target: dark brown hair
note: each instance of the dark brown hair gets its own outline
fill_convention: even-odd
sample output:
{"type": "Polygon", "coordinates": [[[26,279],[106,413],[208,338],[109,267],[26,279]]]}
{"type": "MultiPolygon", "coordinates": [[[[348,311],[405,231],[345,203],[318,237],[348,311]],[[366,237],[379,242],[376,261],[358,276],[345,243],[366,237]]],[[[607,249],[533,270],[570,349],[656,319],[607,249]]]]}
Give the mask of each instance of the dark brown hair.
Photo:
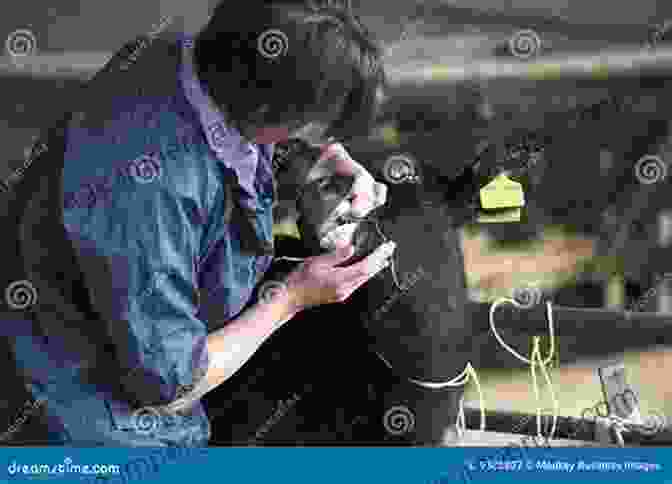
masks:
{"type": "Polygon", "coordinates": [[[209,22],[196,38],[195,58],[198,75],[212,98],[238,126],[246,123],[260,125],[299,125],[321,120],[336,107],[344,105],[330,120],[328,135],[342,141],[369,133],[379,109],[380,95],[386,83],[382,60],[382,50],[370,33],[353,13],[349,4],[318,6],[313,2],[246,0],[233,4],[224,0],[216,7],[209,22]],[[250,117],[264,105],[270,106],[259,118],[250,117]]]}

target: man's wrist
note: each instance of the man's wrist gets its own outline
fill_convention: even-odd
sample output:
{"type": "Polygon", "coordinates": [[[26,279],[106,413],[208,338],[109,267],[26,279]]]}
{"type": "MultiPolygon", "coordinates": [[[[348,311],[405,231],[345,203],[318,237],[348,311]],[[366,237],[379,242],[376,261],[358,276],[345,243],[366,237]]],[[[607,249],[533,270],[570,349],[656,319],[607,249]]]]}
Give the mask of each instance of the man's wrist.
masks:
{"type": "Polygon", "coordinates": [[[285,293],[287,299],[288,309],[291,315],[290,318],[301,312],[304,308],[303,300],[299,291],[295,286],[290,284],[286,284],[286,289],[285,293]]]}
{"type": "Polygon", "coordinates": [[[302,310],[301,299],[295,288],[284,282],[280,283],[281,289],[273,291],[269,294],[261,296],[259,304],[266,306],[274,315],[274,319],[278,321],[279,326],[290,320],[302,310]]]}

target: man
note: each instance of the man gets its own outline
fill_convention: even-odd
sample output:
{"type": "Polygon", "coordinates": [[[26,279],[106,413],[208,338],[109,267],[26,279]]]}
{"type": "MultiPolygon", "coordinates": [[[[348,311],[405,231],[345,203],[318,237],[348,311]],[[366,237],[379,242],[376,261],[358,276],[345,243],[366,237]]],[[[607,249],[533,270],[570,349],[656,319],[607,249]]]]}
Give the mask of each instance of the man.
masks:
{"type": "MultiPolygon", "coordinates": [[[[32,307],[8,304],[15,314],[4,326],[11,329],[15,361],[41,411],[39,445],[206,446],[211,428],[198,398],[232,376],[271,334],[307,307],[343,301],[386,266],[395,246],[387,244],[364,260],[348,267],[335,267],[352,256],[352,247],[342,246],[334,252],[310,259],[287,277],[285,290],[269,301],[250,304],[250,295],[272,261],[272,207],[275,200],[271,162],[274,144],[300,134],[317,143],[325,139],[322,163],[330,162],[333,170],[357,176],[351,199],[352,215],[362,216],[385,202],[385,190],[333,140],[367,133],[376,112],[377,93],[385,81],[378,48],[362,25],[344,8],[336,6],[321,9],[300,4],[254,0],[230,8],[222,1],[207,26],[194,38],[160,33],[124,49],[128,55],[113,58],[104,75],[85,90],[77,115],[65,119],[62,168],[47,176],[53,166],[38,159],[26,177],[25,202],[17,231],[26,282],[36,295],[32,307]],[[172,410],[155,426],[152,419],[167,408],[172,410]]],[[[47,149],[54,155],[59,144],[50,138],[47,149]]],[[[11,439],[21,442],[20,429],[11,439]]]]}

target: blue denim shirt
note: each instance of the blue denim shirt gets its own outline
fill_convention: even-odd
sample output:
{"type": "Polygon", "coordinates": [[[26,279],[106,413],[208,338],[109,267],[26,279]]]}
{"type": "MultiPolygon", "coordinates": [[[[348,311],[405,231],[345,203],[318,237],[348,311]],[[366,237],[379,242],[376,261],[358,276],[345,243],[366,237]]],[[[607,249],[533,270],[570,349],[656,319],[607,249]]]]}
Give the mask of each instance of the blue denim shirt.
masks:
{"type": "Polygon", "coordinates": [[[123,389],[135,402],[123,399],[103,384],[91,384],[82,376],[90,363],[80,355],[93,353],[99,358],[115,358],[86,338],[79,341],[77,355],[57,338],[37,338],[31,330],[15,337],[16,360],[31,380],[30,389],[37,400],[44,400],[54,440],[71,445],[206,445],[210,435],[210,425],[200,402],[188,414],[155,420],[150,409],[137,414],[138,407],[168,404],[176,398],[180,389],[195,383],[207,369],[206,335],[237,316],[250,300],[252,292],[272,261],[272,207],[274,197],[271,159],[274,145],[256,145],[245,141],[220,110],[214,107],[195,74],[192,53],[194,40],[186,36],[155,39],[128,69],[112,74],[104,92],[95,90],[90,94],[97,103],[83,107],[69,124],[63,176],[63,224],[76,253],[94,309],[103,317],[89,324],[102,325],[124,371],[120,372],[123,389]],[[257,251],[251,239],[266,249],[257,251]]]}

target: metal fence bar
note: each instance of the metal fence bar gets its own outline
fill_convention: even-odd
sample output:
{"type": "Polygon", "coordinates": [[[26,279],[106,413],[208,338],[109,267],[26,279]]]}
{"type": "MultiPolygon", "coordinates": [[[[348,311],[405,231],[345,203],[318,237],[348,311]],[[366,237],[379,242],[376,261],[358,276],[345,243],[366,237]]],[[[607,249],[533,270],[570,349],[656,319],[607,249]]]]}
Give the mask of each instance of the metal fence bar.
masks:
{"type": "Polygon", "coordinates": [[[564,78],[579,78],[583,77],[603,79],[612,75],[638,75],[644,72],[663,72],[672,71],[672,48],[657,47],[653,48],[640,47],[636,49],[608,49],[590,54],[575,54],[555,55],[527,61],[477,60],[466,62],[460,57],[444,57],[430,63],[418,62],[388,68],[388,75],[391,86],[396,87],[415,85],[441,84],[481,80],[506,79],[533,80],[556,80],[564,78]]]}
{"type": "MultiPolygon", "coordinates": [[[[654,48],[642,47],[627,49],[610,48],[587,54],[570,53],[549,55],[530,60],[475,59],[466,61],[462,56],[443,56],[431,61],[416,62],[388,65],[387,72],[390,88],[419,85],[457,83],[468,81],[503,79],[538,80],[552,80],[565,78],[596,77],[603,79],[608,75],[639,75],[644,72],[672,72],[672,48],[659,46],[654,48]]],[[[113,55],[108,52],[67,52],[30,55],[19,60],[8,57],[0,58],[0,76],[79,78],[86,79],[102,68],[113,55]]]]}
{"type": "MultiPolygon", "coordinates": [[[[672,210],[666,210],[659,213],[658,220],[658,244],[660,248],[672,249],[672,210]]],[[[658,284],[657,291],[657,312],[668,314],[672,313],[672,284],[668,277],[662,277],[658,284]]]]}
{"type": "MultiPolygon", "coordinates": [[[[513,436],[537,436],[536,414],[498,411],[487,411],[486,416],[486,431],[513,434],[513,436]]],[[[595,440],[597,424],[589,418],[584,419],[565,416],[558,416],[555,438],[590,442],[595,440]]],[[[672,445],[672,428],[662,428],[650,435],[627,433],[622,436],[626,444],[646,446],[672,445]]],[[[465,405],[465,418],[466,428],[470,430],[480,430],[480,410],[475,407],[465,405]]],[[[548,433],[549,424],[552,417],[545,413],[542,417],[542,434],[548,433]]],[[[537,443],[543,446],[543,441],[537,443]]]]}
{"type": "MultiPolygon", "coordinates": [[[[581,308],[552,305],[555,324],[555,334],[560,337],[573,338],[587,337],[586,332],[595,324],[609,323],[612,338],[621,337],[630,334],[635,338],[638,332],[655,333],[660,336],[669,333],[671,338],[665,338],[672,341],[672,316],[651,312],[640,312],[622,311],[592,308],[581,308]]],[[[548,331],[548,325],[545,306],[541,304],[529,309],[517,308],[510,305],[505,305],[497,309],[496,318],[498,327],[504,329],[511,330],[518,334],[532,335],[543,334],[548,331]]],[[[474,325],[475,333],[490,331],[489,318],[490,303],[469,302],[468,306],[474,325]]]]}

